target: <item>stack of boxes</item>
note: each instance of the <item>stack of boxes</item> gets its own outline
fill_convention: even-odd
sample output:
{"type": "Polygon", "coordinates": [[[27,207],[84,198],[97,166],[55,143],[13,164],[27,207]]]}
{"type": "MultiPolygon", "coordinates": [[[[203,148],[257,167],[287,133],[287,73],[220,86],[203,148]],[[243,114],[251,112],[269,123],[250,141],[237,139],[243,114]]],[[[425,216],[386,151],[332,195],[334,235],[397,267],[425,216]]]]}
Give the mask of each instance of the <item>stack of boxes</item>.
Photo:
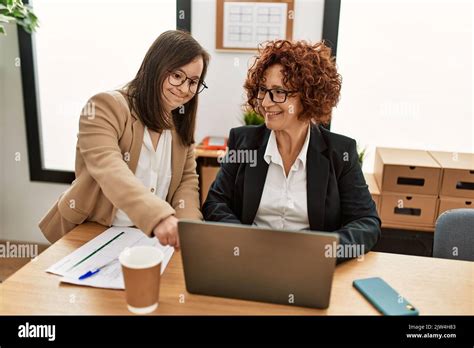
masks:
{"type": "Polygon", "coordinates": [[[461,208],[474,208],[474,154],[386,148],[377,148],[374,169],[374,177],[380,189],[380,196],[377,204],[383,227],[402,228],[425,231],[433,231],[437,217],[446,210],[461,208]]]}
{"type": "Polygon", "coordinates": [[[462,208],[474,208],[474,154],[446,152],[440,152],[430,151],[430,155],[442,166],[442,179],[439,197],[439,205],[438,216],[447,210],[462,208]]]}
{"type": "Polygon", "coordinates": [[[384,227],[402,228],[433,231],[438,205],[438,196],[441,179],[441,167],[427,151],[402,149],[382,148],[377,148],[376,153],[374,171],[374,176],[379,186],[381,192],[379,213],[384,227]]]}

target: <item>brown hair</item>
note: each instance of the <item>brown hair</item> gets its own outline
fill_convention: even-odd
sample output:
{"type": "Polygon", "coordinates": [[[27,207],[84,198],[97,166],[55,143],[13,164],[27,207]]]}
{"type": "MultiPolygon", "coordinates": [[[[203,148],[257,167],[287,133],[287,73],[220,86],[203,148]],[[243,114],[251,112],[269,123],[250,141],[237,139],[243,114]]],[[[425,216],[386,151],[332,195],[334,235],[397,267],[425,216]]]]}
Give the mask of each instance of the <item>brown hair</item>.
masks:
{"type": "Polygon", "coordinates": [[[200,81],[204,80],[209,62],[209,55],[195,39],[187,32],[176,30],[171,30],[163,33],[154,41],[145,56],[136,77],[125,86],[130,106],[144,124],[151,130],[159,132],[164,129],[170,129],[174,127],[179,135],[181,141],[184,145],[188,146],[194,143],[194,136],[198,98],[198,93],[188,102],[184,106],[184,115],[179,108],[172,111],[172,121],[165,117],[165,113],[162,92],[163,83],[169,72],[189,63],[199,56],[203,58],[203,69],[200,81]]]}
{"type": "Polygon", "coordinates": [[[291,90],[298,91],[300,95],[303,111],[298,118],[302,120],[310,120],[327,125],[330,121],[332,108],[338,104],[342,80],[336,69],[335,58],[331,56],[331,50],[324,41],[313,44],[303,41],[291,42],[287,40],[276,40],[260,45],[254,65],[249,69],[244,87],[247,93],[247,102],[254,111],[258,111],[258,100],[256,99],[259,85],[263,82],[266,69],[275,64],[281,64],[283,68],[283,84],[291,90]]]}

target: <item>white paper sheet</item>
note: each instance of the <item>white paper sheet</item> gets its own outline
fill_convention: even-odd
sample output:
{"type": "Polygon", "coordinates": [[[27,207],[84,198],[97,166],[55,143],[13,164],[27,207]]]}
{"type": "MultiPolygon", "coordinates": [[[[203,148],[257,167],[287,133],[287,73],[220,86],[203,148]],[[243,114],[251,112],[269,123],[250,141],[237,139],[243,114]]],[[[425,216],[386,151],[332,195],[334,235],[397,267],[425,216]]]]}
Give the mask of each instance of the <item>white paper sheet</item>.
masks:
{"type": "Polygon", "coordinates": [[[165,254],[161,269],[162,275],[173,254],[175,248],[168,246],[162,246],[156,238],[150,238],[138,229],[127,227],[111,227],[98,236],[59,261],[45,271],[62,276],[61,282],[93,287],[115,289],[124,289],[124,285],[120,262],[118,260],[118,256],[125,248],[140,245],[150,245],[158,247],[165,254]],[[101,270],[96,274],[83,280],[77,279],[82,275],[111,261],[114,260],[111,264],[101,270]],[[123,234],[93,255],[79,264],[78,263],[103,245],[121,233],[124,232],[123,234]]]}

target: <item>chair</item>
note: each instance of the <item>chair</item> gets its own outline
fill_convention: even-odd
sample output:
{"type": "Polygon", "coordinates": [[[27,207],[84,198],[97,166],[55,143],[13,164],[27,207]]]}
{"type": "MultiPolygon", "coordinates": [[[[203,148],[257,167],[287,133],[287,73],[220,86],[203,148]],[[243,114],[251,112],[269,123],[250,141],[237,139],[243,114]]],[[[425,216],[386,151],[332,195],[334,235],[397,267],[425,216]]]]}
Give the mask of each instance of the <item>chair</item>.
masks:
{"type": "Polygon", "coordinates": [[[474,209],[453,209],[443,213],[437,218],[434,235],[433,257],[470,261],[474,261],[474,209]]]}

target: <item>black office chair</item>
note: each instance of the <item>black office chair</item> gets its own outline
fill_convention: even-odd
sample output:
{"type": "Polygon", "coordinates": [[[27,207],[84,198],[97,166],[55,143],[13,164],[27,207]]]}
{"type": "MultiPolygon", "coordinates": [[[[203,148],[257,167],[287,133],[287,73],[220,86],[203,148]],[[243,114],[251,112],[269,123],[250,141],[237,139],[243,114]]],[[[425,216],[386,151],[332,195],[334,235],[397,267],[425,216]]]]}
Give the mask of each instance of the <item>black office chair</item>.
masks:
{"type": "Polygon", "coordinates": [[[474,261],[474,209],[455,209],[453,210],[449,210],[440,215],[437,220],[434,234],[433,257],[470,261],[474,261]]]}

